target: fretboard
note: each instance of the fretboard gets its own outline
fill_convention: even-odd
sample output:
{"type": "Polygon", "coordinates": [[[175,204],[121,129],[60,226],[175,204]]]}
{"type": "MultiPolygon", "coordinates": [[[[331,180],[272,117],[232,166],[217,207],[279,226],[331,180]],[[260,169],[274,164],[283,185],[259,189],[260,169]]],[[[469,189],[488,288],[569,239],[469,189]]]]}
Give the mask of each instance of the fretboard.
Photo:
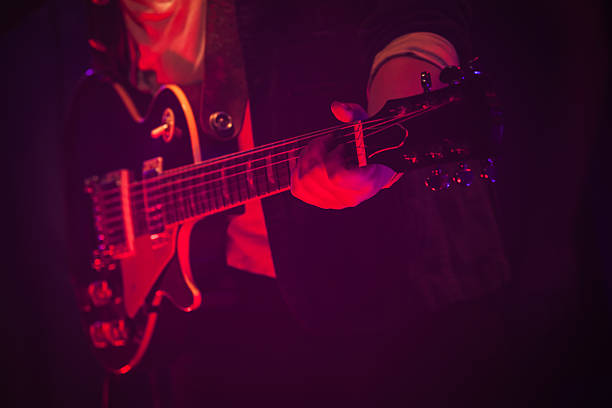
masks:
{"type": "Polygon", "coordinates": [[[182,222],[195,217],[217,213],[240,205],[250,200],[266,197],[288,190],[291,182],[291,170],[297,161],[300,152],[313,137],[300,137],[247,151],[163,172],[161,175],[145,179],[132,184],[132,207],[136,214],[135,218],[137,233],[154,230],[153,225],[166,226],[182,222]]]}
{"type": "MultiPolygon", "coordinates": [[[[330,141],[335,144],[352,143],[354,149],[348,149],[353,161],[358,162],[355,148],[355,127],[361,129],[361,124],[346,124],[281,141],[247,151],[241,152],[163,172],[162,174],[132,184],[132,206],[137,215],[135,220],[137,232],[153,231],[152,225],[166,226],[182,222],[191,218],[220,212],[240,205],[250,200],[266,197],[288,190],[291,183],[291,169],[296,163],[302,149],[313,139],[324,136],[331,136],[330,141]]],[[[398,120],[380,119],[363,121],[369,125],[367,133],[364,125],[364,134],[376,133],[385,129],[398,120]]]]}
{"type": "Polygon", "coordinates": [[[299,155],[300,146],[284,152],[266,150],[228,159],[174,175],[167,175],[159,180],[151,180],[144,188],[147,205],[161,205],[166,223],[168,225],[201,215],[206,215],[225,210],[242,204],[250,200],[260,198],[284,191],[290,188],[291,167],[299,155]]]}

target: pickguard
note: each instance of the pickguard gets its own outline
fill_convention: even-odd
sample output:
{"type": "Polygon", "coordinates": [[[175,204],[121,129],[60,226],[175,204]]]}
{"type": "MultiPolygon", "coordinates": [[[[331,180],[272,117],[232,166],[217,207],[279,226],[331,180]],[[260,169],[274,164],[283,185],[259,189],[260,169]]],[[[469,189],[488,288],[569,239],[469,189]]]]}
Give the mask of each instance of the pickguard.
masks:
{"type": "Polygon", "coordinates": [[[154,249],[149,235],[143,235],[136,238],[134,243],[135,251],[135,255],[126,258],[121,261],[124,296],[124,303],[127,314],[130,318],[134,318],[139,309],[144,303],[151,289],[173,257],[176,250],[176,241],[178,233],[178,227],[174,227],[168,231],[169,238],[165,244],[154,249]]]}

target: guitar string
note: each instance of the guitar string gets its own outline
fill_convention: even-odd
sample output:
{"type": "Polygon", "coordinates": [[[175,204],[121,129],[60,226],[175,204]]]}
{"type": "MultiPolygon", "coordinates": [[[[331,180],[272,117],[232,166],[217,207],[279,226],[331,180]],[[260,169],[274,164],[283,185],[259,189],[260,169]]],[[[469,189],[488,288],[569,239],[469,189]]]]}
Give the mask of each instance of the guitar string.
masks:
{"type": "MultiPolygon", "coordinates": [[[[207,165],[222,161],[228,158],[234,158],[245,154],[254,153],[271,148],[281,146],[287,143],[290,143],[304,137],[315,137],[319,134],[340,130],[352,127],[357,123],[352,121],[352,123],[335,125],[328,128],[309,132],[289,138],[259,146],[253,149],[229,154],[222,157],[212,158],[203,162],[193,163],[183,166],[165,171],[160,177],[166,174],[179,172],[184,169],[189,169],[191,166],[196,168],[202,165],[207,165]]],[[[428,105],[420,103],[406,101],[403,107],[410,106],[418,107],[407,113],[422,113],[429,108],[439,106],[445,105],[452,102],[453,94],[444,96],[451,87],[447,87],[434,92],[431,97],[435,94],[442,95],[441,98],[445,102],[434,103],[431,99],[428,105]]],[[[364,125],[378,121],[382,121],[395,118],[391,116],[375,119],[371,118],[363,121],[364,125]]],[[[142,180],[134,183],[140,183],[147,180],[142,180]]],[[[415,97],[409,97],[406,99],[411,99],[415,97]]],[[[406,114],[406,111],[401,112],[406,114]]]]}
{"type": "MultiPolygon", "coordinates": [[[[173,184],[178,184],[186,182],[192,179],[204,177],[216,173],[227,171],[238,167],[245,166],[257,161],[266,160],[301,149],[307,145],[305,145],[288,150],[256,159],[212,170],[206,173],[199,173],[189,177],[183,177],[177,180],[170,181],[164,184],[163,183],[146,190],[149,192],[161,189],[173,184]]],[[[387,123],[381,123],[362,130],[367,131],[394,121],[407,119],[411,116],[398,116],[391,119],[387,119],[387,123]]],[[[158,177],[154,177],[146,180],[150,185],[161,180],[161,179],[179,176],[180,174],[167,175],[164,173],[158,177]]],[[[117,194],[121,188],[114,188],[98,193],[98,198],[113,194],[117,194]]],[[[340,144],[345,143],[341,139],[350,136],[349,140],[354,140],[354,132],[348,133],[336,136],[340,144]]],[[[208,181],[219,181],[225,178],[244,173],[261,167],[248,169],[244,172],[236,173],[221,177],[208,181]]],[[[140,182],[129,184],[134,190],[139,187],[144,188],[140,182]]],[[[107,200],[106,203],[120,202],[120,198],[111,200],[107,200]]],[[[276,162],[266,163],[268,167],[280,162],[276,162]]],[[[303,139],[301,140],[296,140],[296,142],[304,142],[307,140],[303,139]]],[[[197,170],[196,168],[189,171],[197,170]]],[[[350,127],[354,127],[353,123],[350,127]]]]}
{"type": "MultiPolygon", "coordinates": [[[[288,161],[297,159],[298,156],[264,164],[263,166],[247,168],[243,171],[218,177],[214,179],[207,180],[203,183],[191,185],[185,187],[177,190],[173,190],[171,194],[182,191],[186,188],[198,187],[205,184],[217,182],[236,176],[248,173],[260,169],[273,167],[274,165],[288,161]]],[[[247,165],[256,161],[265,160],[265,158],[261,158],[256,160],[231,166],[221,169],[217,169],[207,173],[200,173],[188,178],[182,178],[150,189],[146,189],[147,193],[161,190],[163,188],[170,187],[181,184],[187,181],[192,180],[216,173],[223,173],[224,170],[247,165]]],[[[377,134],[395,125],[400,122],[414,117],[419,115],[408,115],[401,117],[397,117],[378,126],[384,125],[383,127],[364,136],[364,138],[377,134]]],[[[338,136],[338,140],[345,138],[345,141],[339,140],[339,144],[354,143],[354,132],[338,136]],[[345,136],[350,136],[347,140],[345,136]]],[[[307,146],[303,145],[268,157],[273,157],[291,153],[302,149],[307,146]]],[[[153,199],[160,197],[160,195],[152,195],[153,199]]],[[[162,192],[161,197],[165,194],[162,192]]]]}
{"type": "MultiPolygon", "coordinates": [[[[244,199],[240,199],[232,204],[231,192],[225,193],[224,189],[229,189],[229,186],[215,186],[211,189],[196,192],[195,188],[200,187],[221,181],[221,180],[234,178],[236,186],[240,184],[236,177],[249,171],[254,172],[255,170],[272,167],[273,165],[295,160],[296,157],[288,159],[280,160],[271,165],[267,164],[263,166],[252,168],[246,171],[226,176],[194,185],[190,185],[178,190],[174,190],[166,193],[159,194],[150,199],[150,201],[160,200],[167,197],[176,195],[176,202],[182,202],[177,206],[173,206],[175,218],[181,218],[186,219],[197,215],[210,213],[220,209],[230,208],[272,192],[275,190],[281,190],[286,187],[273,188],[262,194],[257,192],[258,188],[255,186],[255,196],[244,199]],[[194,215],[189,215],[189,209],[181,211],[188,215],[184,217],[180,215],[181,209],[187,208],[183,202],[189,202],[190,207],[195,207],[194,215]],[[201,212],[197,210],[197,202],[205,202],[210,209],[201,212]],[[212,200],[210,197],[201,197],[203,200],[194,200],[194,196],[201,196],[204,194],[213,194],[212,200]],[[194,190],[188,197],[184,197],[183,193],[188,190],[194,190]],[[225,197],[230,195],[230,204],[225,204],[225,197]],[[215,208],[217,202],[221,202],[223,204],[215,208]],[[216,204],[211,206],[211,202],[216,204]]],[[[147,210],[144,206],[144,199],[134,201],[134,206],[143,205],[134,212],[138,215],[145,214],[147,210]]],[[[391,123],[386,126],[373,132],[368,135],[369,136],[379,133],[395,125],[397,123],[391,123]]],[[[123,218],[119,216],[112,219],[107,219],[106,225],[123,218]]],[[[354,143],[354,137],[348,142],[344,142],[344,144],[354,143]]],[[[250,191],[247,186],[246,191],[247,198],[250,191]]],[[[238,192],[238,197],[243,190],[233,190],[238,192]]],[[[306,146],[301,147],[293,150],[299,150],[306,146]]],[[[205,205],[200,204],[200,207],[205,207],[205,205]]],[[[406,117],[401,119],[407,119],[406,117]]],[[[143,196],[143,194],[138,195],[143,196]]]]}
{"type": "MultiPolygon", "coordinates": [[[[259,146],[253,149],[234,153],[220,157],[207,160],[203,162],[193,163],[165,171],[158,176],[129,183],[131,188],[136,188],[143,184],[150,184],[168,178],[174,177],[183,173],[196,170],[202,167],[211,166],[235,159],[245,156],[252,155],[293,143],[303,142],[309,139],[316,138],[325,135],[326,133],[333,134],[333,132],[354,127],[356,123],[338,125],[325,129],[315,131],[300,135],[292,138],[270,143],[266,145],[259,146]]],[[[385,123],[374,123],[384,121],[395,120],[397,116],[389,118],[390,117],[371,120],[367,122],[368,126],[364,127],[364,131],[385,123]]],[[[112,188],[99,193],[102,197],[116,193],[121,188],[112,188]]],[[[265,155],[264,157],[254,160],[260,160],[265,159],[265,155]]],[[[242,163],[237,166],[244,165],[242,163]]],[[[214,172],[219,170],[212,170],[214,172]]]]}
{"type": "MultiPolygon", "coordinates": [[[[289,158],[276,161],[272,163],[266,163],[261,166],[249,168],[243,171],[227,175],[210,180],[207,180],[201,183],[188,185],[178,189],[172,189],[172,191],[168,193],[163,193],[152,196],[154,199],[164,197],[185,191],[191,189],[233,178],[250,172],[253,173],[257,170],[271,168],[278,164],[289,162],[298,158],[297,156],[289,157],[289,158]]],[[[304,149],[307,146],[300,146],[287,151],[276,155],[287,154],[304,149]]],[[[347,144],[354,143],[354,137],[352,137],[346,142],[340,142],[340,144],[347,144]]],[[[164,186],[169,186],[181,184],[183,180],[179,180],[176,182],[167,184],[164,186]]],[[[378,133],[395,124],[391,124],[384,128],[371,133],[370,135],[378,133]]],[[[151,190],[147,190],[148,194],[151,190]]],[[[216,172],[222,171],[220,169],[216,172]]]]}
{"type": "MultiPolygon", "coordinates": [[[[259,146],[249,150],[236,152],[223,156],[209,159],[203,162],[193,163],[166,171],[158,177],[162,177],[166,174],[171,176],[178,172],[185,170],[190,171],[190,167],[198,168],[202,166],[214,164],[230,159],[234,159],[243,156],[256,153],[266,150],[270,150],[288,144],[318,137],[326,133],[330,133],[354,127],[355,122],[351,123],[343,123],[326,128],[305,133],[300,135],[259,146]]],[[[363,122],[369,125],[378,125],[374,122],[379,122],[386,121],[394,117],[383,117],[385,118],[369,119],[363,122]]],[[[141,181],[148,181],[149,179],[141,181]]]]}
{"type": "MultiPolygon", "coordinates": [[[[203,183],[188,185],[181,189],[162,193],[155,196],[150,199],[151,201],[158,200],[172,196],[178,201],[182,202],[187,200],[194,201],[190,198],[195,194],[190,194],[190,197],[185,198],[179,193],[183,193],[188,190],[193,190],[198,187],[201,187],[208,184],[218,183],[222,180],[227,179],[231,180],[233,176],[236,185],[240,185],[240,181],[236,177],[242,174],[255,171],[259,169],[268,168],[278,164],[296,159],[296,157],[278,161],[271,164],[267,163],[263,166],[252,168],[242,172],[229,175],[212,180],[209,180],[203,183]]],[[[206,194],[214,196],[206,198],[207,203],[214,202],[222,202],[222,207],[225,206],[223,198],[228,195],[223,193],[225,189],[229,189],[231,187],[226,185],[218,187],[216,186],[212,189],[200,192],[199,195],[206,194]],[[219,194],[223,194],[222,198],[219,194]]],[[[139,197],[134,201],[134,206],[137,207],[136,214],[146,213],[146,209],[144,205],[144,195],[142,191],[136,194],[132,197],[139,197]]],[[[386,126],[366,136],[370,136],[383,131],[390,127],[395,125],[395,123],[391,123],[386,126]]],[[[123,218],[120,216],[105,219],[106,225],[123,218]]],[[[256,192],[255,197],[250,197],[245,200],[241,199],[237,202],[245,202],[251,199],[255,199],[262,194],[256,192]]],[[[402,119],[407,119],[407,117],[403,117],[401,118],[395,118],[397,123],[402,119]]],[[[352,136],[348,143],[354,143],[354,139],[352,136]]],[[[298,150],[306,146],[303,146],[293,150],[298,150]]],[[[246,190],[248,196],[249,191],[248,186],[246,190]]],[[[231,191],[228,191],[229,195],[231,196],[231,191]]],[[[240,188],[239,193],[243,190],[240,188]]],[[[406,115],[410,117],[414,115],[406,115]]]]}
{"type": "MultiPolygon", "coordinates": [[[[177,190],[173,188],[173,185],[182,184],[186,183],[186,179],[182,179],[159,186],[156,190],[169,187],[173,190],[155,195],[150,197],[152,200],[176,194],[180,192],[204,185],[222,181],[222,180],[235,178],[240,175],[251,172],[253,173],[259,169],[272,167],[277,164],[291,160],[295,160],[296,156],[285,160],[266,163],[262,166],[248,168],[244,171],[215,178],[215,179],[208,180],[203,183],[189,185],[177,190]]],[[[365,136],[366,137],[370,136],[385,130],[390,127],[396,124],[392,122],[399,122],[401,121],[417,115],[411,114],[404,117],[399,117],[388,121],[390,124],[380,129],[365,136]]],[[[142,204],[141,199],[143,195],[142,191],[132,192],[132,197],[136,198],[136,204],[142,204]]],[[[223,173],[223,169],[219,169],[205,174],[199,174],[192,177],[190,179],[200,178],[213,173],[223,173]]],[[[305,146],[301,146],[290,150],[275,155],[275,156],[285,154],[302,149],[305,146]]],[[[348,142],[353,144],[354,140],[353,137],[351,137],[348,142]]],[[[113,201],[107,201],[106,204],[113,203],[113,201]]],[[[118,198],[115,202],[121,202],[118,198]]],[[[240,164],[237,166],[242,166],[246,164],[240,164]]],[[[260,161],[265,159],[256,159],[260,161]]]]}
{"type": "MultiPolygon", "coordinates": [[[[224,196],[219,196],[213,197],[213,201],[222,203],[221,208],[230,208],[239,205],[244,202],[259,198],[261,196],[271,192],[275,189],[269,190],[263,194],[256,192],[255,197],[250,197],[246,199],[240,199],[233,204],[230,191],[230,204],[226,206],[224,198],[229,194],[224,194],[224,186],[213,186],[213,189],[209,189],[201,192],[194,191],[195,195],[209,194],[211,193],[218,194],[220,193],[224,196]]],[[[164,195],[158,196],[164,198],[184,192],[188,190],[193,190],[198,187],[216,182],[223,179],[229,179],[245,172],[242,172],[220,178],[196,185],[188,186],[179,190],[172,191],[164,195]]],[[[184,198],[184,194],[176,197],[179,202],[188,202],[192,207],[194,204],[194,193],[184,198]]],[[[366,136],[372,136],[385,130],[395,125],[397,123],[391,123],[386,126],[373,132],[366,136]]],[[[263,168],[270,167],[270,165],[267,165],[247,170],[252,171],[263,168]]],[[[442,105],[430,107],[428,110],[434,110],[444,106],[442,105]]],[[[184,205],[176,206],[174,207],[175,213],[181,209],[184,205]]],[[[295,160],[295,158],[275,162],[274,164],[295,160]]],[[[352,137],[350,141],[344,143],[354,143],[354,139],[352,137]]],[[[211,201],[209,197],[206,201],[209,205],[211,201]]],[[[416,115],[406,115],[409,116],[417,116],[421,113],[417,113],[416,115]]],[[[207,213],[210,211],[206,210],[201,213],[207,213]]],[[[236,185],[240,184],[238,180],[236,180],[236,185]]],[[[242,190],[239,190],[239,197],[242,190]]],[[[410,117],[405,117],[402,119],[407,119],[410,117]]],[[[184,211],[182,212],[189,213],[189,211],[184,211]]],[[[280,190],[285,187],[279,187],[280,190]]],[[[249,193],[248,187],[246,192],[249,193]]],[[[401,120],[397,120],[398,124],[401,120]]],[[[141,213],[147,211],[145,209],[141,213]]],[[[227,185],[225,189],[229,188],[227,185]]],[[[191,217],[189,214],[187,218],[191,217]]]]}
{"type": "MultiPolygon", "coordinates": [[[[195,194],[196,195],[208,194],[208,196],[205,201],[209,204],[213,201],[214,204],[200,213],[197,208],[199,200],[195,202],[193,193],[186,197],[179,195],[176,198],[176,202],[180,202],[181,205],[172,207],[174,210],[173,217],[185,219],[201,214],[209,214],[220,210],[237,206],[252,199],[256,199],[270,193],[281,191],[288,187],[281,187],[268,190],[266,193],[258,193],[256,188],[254,197],[248,197],[249,191],[247,187],[246,191],[247,199],[238,198],[240,199],[233,203],[230,194],[230,204],[226,204],[224,198],[229,194],[223,194],[228,186],[215,187],[195,194]],[[190,214],[189,208],[185,209],[185,205],[181,203],[189,201],[192,211],[193,215],[190,214]],[[213,194],[212,201],[209,194],[213,194]],[[223,196],[217,195],[221,192],[223,196]],[[181,215],[181,210],[185,215],[181,215]],[[217,206],[220,201],[221,205],[217,206]]],[[[251,169],[241,173],[237,173],[196,185],[187,186],[179,191],[174,190],[164,195],[158,195],[158,198],[171,196],[184,191],[207,184],[211,184],[217,182],[222,179],[230,179],[243,173],[263,168],[272,167],[267,163],[266,165],[251,169]]],[[[137,208],[136,215],[146,214],[147,209],[144,205],[144,200],[139,200],[134,204],[137,208]],[[143,206],[138,207],[139,203],[143,206]]],[[[389,120],[390,124],[367,135],[365,137],[379,133],[396,124],[389,120]]],[[[419,116],[422,112],[412,112],[404,118],[395,118],[397,123],[401,122],[401,119],[406,120],[411,116],[419,116]]],[[[118,220],[122,217],[116,217],[113,219],[107,220],[106,225],[118,220]]],[[[439,108],[444,105],[439,105],[428,108],[428,110],[434,110],[439,108]]],[[[284,160],[275,162],[274,164],[295,160],[294,158],[284,160]]],[[[354,143],[354,138],[351,137],[348,143],[354,143]]],[[[136,196],[143,196],[143,193],[137,193],[136,196]]],[[[241,184],[236,180],[236,185],[241,184]]],[[[242,190],[238,190],[239,196],[242,190]]],[[[204,207],[201,203],[199,207],[204,207]]]]}
{"type": "MultiPolygon", "coordinates": [[[[182,178],[178,180],[168,182],[150,189],[146,189],[147,194],[148,193],[171,187],[172,191],[164,192],[152,196],[147,195],[147,199],[151,201],[189,189],[200,186],[217,182],[261,169],[273,167],[275,165],[288,161],[297,159],[297,156],[282,160],[278,160],[270,163],[266,163],[262,166],[248,168],[243,171],[215,178],[216,179],[207,180],[203,183],[188,185],[179,189],[174,189],[175,185],[183,184],[188,181],[204,177],[216,173],[220,173],[229,168],[234,168],[247,165],[247,163],[243,163],[221,169],[217,169],[207,173],[200,173],[188,178],[182,178]]],[[[273,157],[287,154],[303,149],[307,145],[303,145],[268,157],[273,157]]],[[[394,125],[393,121],[399,121],[410,117],[397,117],[387,122],[392,124],[386,126],[382,130],[394,125]]],[[[109,205],[121,202],[120,196],[111,200],[107,200],[103,203],[109,205]]],[[[348,144],[354,142],[354,132],[339,136],[339,139],[350,135],[348,144]]],[[[144,194],[142,190],[132,195],[138,199],[134,202],[140,205],[140,197],[144,194]]],[[[262,158],[253,161],[249,161],[248,164],[261,160],[266,160],[262,158]]],[[[373,132],[367,136],[379,133],[373,132]]],[[[340,144],[346,144],[346,142],[340,141],[340,144]]]]}
{"type": "MultiPolygon", "coordinates": [[[[310,132],[290,138],[270,143],[247,150],[233,153],[220,157],[212,158],[202,162],[194,163],[167,170],[158,176],[152,178],[135,181],[129,184],[132,187],[136,187],[141,184],[147,183],[178,175],[180,173],[196,170],[201,167],[211,166],[216,164],[245,156],[280,147],[284,145],[309,139],[318,137],[331,132],[342,130],[353,127],[354,123],[349,124],[340,124],[328,128],[310,132]]],[[[370,121],[368,124],[377,125],[373,122],[389,120],[389,118],[378,118],[370,121]]],[[[105,194],[110,194],[119,189],[110,189],[103,192],[105,194]]]]}

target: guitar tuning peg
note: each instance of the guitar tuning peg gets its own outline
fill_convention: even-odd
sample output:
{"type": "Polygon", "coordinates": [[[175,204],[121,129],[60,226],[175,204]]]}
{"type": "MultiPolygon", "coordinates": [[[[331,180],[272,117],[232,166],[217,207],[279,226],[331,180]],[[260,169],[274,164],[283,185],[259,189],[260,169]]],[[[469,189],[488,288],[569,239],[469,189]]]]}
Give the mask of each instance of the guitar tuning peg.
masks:
{"type": "Polygon", "coordinates": [[[420,82],[424,93],[427,94],[430,92],[430,89],[432,85],[431,74],[426,71],[422,71],[420,75],[420,82]]]}
{"type": "Polygon", "coordinates": [[[433,191],[439,191],[448,189],[450,186],[449,175],[441,169],[437,168],[437,169],[432,170],[431,175],[425,179],[425,185],[433,191]]]}
{"type": "Polygon", "coordinates": [[[467,187],[469,187],[473,183],[474,177],[472,170],[464,163],[459,163],[456,171],[452,179],[454,183],[467,187]]]}
{"type": "Polygon", "coordinates": [[[439,78],[441,82],[450,85],[459,85],[464,78],[462,72],[460,68],[456,66],[448,66],[441,71],[439,78]]]}
{"type": "Polygon", "coordinates": [[[495,165],[494,160],[490,158],[486,160],[488,161],[483,165],[480,175],[480,177],[484,180],[486,180],[492,183],[495,183],[497,178],[495,165]]]}

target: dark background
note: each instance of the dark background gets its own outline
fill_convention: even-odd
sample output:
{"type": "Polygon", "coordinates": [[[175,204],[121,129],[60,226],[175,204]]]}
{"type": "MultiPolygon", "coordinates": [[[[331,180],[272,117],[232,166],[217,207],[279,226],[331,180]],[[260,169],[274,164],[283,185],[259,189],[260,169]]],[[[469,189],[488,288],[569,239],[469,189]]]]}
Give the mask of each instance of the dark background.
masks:
{"type": "MultiPolygon", "coordinates": [[[[562,406],[605,406],[612,402],[609,370],[610,362],[612,291],[609,232],[612,227],[609,172],[606,161],[610,146],[608,59],[609,14],[602,2],[490,1],[473,0],[473,45],[494,80],[506,111],[505,159],[500,163],[499,193],[503,233],[514,274],[506,311],[512,334],[515,383],[506,392],[520,395],[525,401],[562,406]]],[[[2,327],[4,374],[9,380],[1,396],[17,406],[99,406],[103,374],[90,354],[85,336],[81,332],[66,261],[70,254],[66,238],[65,222],[70,222],[63,195],[61,136],[68,103],[76,82],[88,64],[85,5],[79,0],[46,0],[19,5],[2,14],[1,53],[5,94],[3,114],[4,166],[9,187],[5,190],[4,259],[3,312],[2,327]]]]}

